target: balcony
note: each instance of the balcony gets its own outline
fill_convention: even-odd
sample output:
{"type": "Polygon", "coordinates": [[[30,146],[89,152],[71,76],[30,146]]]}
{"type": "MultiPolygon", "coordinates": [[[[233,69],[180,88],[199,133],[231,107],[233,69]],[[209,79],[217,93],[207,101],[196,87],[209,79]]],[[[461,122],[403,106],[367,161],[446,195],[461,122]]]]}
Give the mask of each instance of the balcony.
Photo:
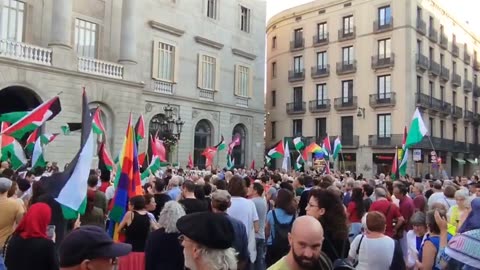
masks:
{"type": "Polygon", "coordinates": [[[287,103],[286,106],[286,110],[287,114],[291,115],[298,114],[304,114],[306,111],[306,102],[294,102],[290,103],[287,103]]]}
{"type": "Polygon", "coordinates": [[[78,71],[85,73],[97,75],[110,78],[121,79],[123,78],[123,73],[124,67],[116,63],[109,62],[91,58],[78,57],[78,71]]]}
{"type": "Polygon", "coordinates": [[[458,74],[452,73],[452,86],[457,87],[459,87],[461,84],[461,76],[458,74]]]}
{"type": "Polygon", "coordinates": [[[199,99],[209,101],[214,101],[215,91],[216,90],[203,89],[199,89],[198,94],[199,99]]]}
{"type": "Polygon", "coordinates": [[[466,143],[464,142],[454,141],[453,144],[452,148],[452,152],[462,153],[467,152],[468,148],[466,143]]]}
{"type": "Polygon", "coordinates": [[[376,69],[375,70],[379,69],[388,68],[392,68],[394,65],[394,54],[392,53],[389,55],[378,55],[372,56],[372,69],[376,69]]]}
{"type": "Polygon", "coordinates": [[[464,91],[467,92],[467,93],[472,91],[473,90],[473,86],[472,82],[466,79],[464,79],[463,84],[464,91]]]}
{"type": "Polygon", "coordinates": [[[336,65],[336,69],[337,75],[343,75],[353,73],[355,73],[357,69],[357,62],[355,59],[352,63],[352,61],[348,62],[337,62],[336,65]]]}
{"type": "Polygon", "coordinates": [[[377,135],[369,135],[368,142],[370,147],[375,148],[395,148],[396,146],[400,147],[402,146],[403,134],[391,134],[390,136],[386,137],[381,137],[377,135]]]}
{"type": "Polygon", "coordinates": [[[396,104],[396,93],[394,92],[386,92],[388,93],[372,94],[370,95],[369,102],[371,107],[375,109],[375,108],[386,107],[394,107],[396,104]]]}
{"type": "Polygon", "coordinates": [[[426,33],[426,24],[424,20],[420,18],[417,17],[416,28],[418,33],[419,32],[421,34],[425,35],[426,33]]]}
{"type": "Polygon", "coordinates": [[[315,66],[311,67],[311,78],[314,79],[328,77],[330,73],[330,65],[325,65],[327,66],[315,66]]]}
{"type": "Polygon", "coordinates": [[[465,64],[470,65],[471,63],[471,58],[470,54],[467,53],[469,52],[464,52],[464,60],[465,64]]]}
{"type": "Polygon", "coordinates": [[[448,49],[448,40],[447,36],[443,33],[441,33],[440,36],[440,47],[442,47],[444,49],[448,49]]]}
{"type": "Polygon", "coordinates": [[[441,69],[440,64],[430,59],[429,70],[429,74],[436,77],[437,76],[439,76],[441,72],[441,69]]]}
{"type": "Polygon", "coordinates": [[[47,48],[43,48],[38,46],[33,45],[14,41],[10,40],[0,40],[0,57],[13,59],[25,62],[49,66],[51,66],[52,62],[52,50],[47,48]]]}
{"type": "Polygon", "coordinates": [[[480,155],[480,146],[477,141],[476,143],[469,144],[469,147],[470,153],[473,153],[475,157],[480,155]]]}
{"type": "Polygon", "coordinates": [[[167,94],[171,95],[174,94],[175,87],[175,83],[171,82],[156,80],[154,80],[153,89],[154,92],[163,94],[167,94]]]}
{"type": "Polygon", "coordinates": [[[472,123],[473,125],[478,126],[480,123],[480,114],[474,112],[473,114],[473,118],[472,123]]]}
{"type": "Polygon", "coordinates": [[[374,21],[373,26],[373,32],[375,33],[379,33],[392,30],[393,28],[393,17],[389,17],[391,18],[385,18],[384,21],[376,20],[374,21]]]}
{"type": "Polygon", "coordinates": [[[430,97],[430,106],[429,110],[431,114],[435,114],[440,112],[443,111],[444,107],[443,109],[444,102],[439,99],[432,97],[430,97]]]}
{"type": "Polygon", "coordinates": [[[438,34],[437,30],[433,27],[429,27],[429,30],[428,37],[432,42],[436,43],[438,40],[438,34]]]}
{"type": "Polygon", "coordinates": [[[290,51],[294,51],[303,50],[304,48],[304,39],[303,37],[299,37],[290,42],[290,51]]]}
{"type": "Polygon", "coordinates": [[[453,141],[447,139],[436,137],[428,136],[424,136],[420,142],[412,146],[412,148],[428,149],[432,149],[432,144],[434,145],[435,149],[436,150],[447,151],[451,151],[451,147],[453,146],[453,141]]]}
{"type": "MultiPolygon", "coordinates": [[[[345,149],[357,149],[359,146],[359,136],[355,135],[348,135],[342,134],[341,138],[342,148],[345,149]]],[[[333,140],[330,137],[330,141],[335,141],[336,137],[334,137],[333,140]]]]}
{"type": "Polygon", "coordinates": [[[353,28],[346,29],[348,28],[343,28],[338,31],[338,39],[339,41],[343,41],[353,39],[356,37],[356,27],[353,27],[353,28]]]}
{"type": "Polygon", "coordinates": [[[464,110],[464,121],[467,122],[472,122],[474,119],[474,113],[472,111],[464,110]]]}
{"type": "Polygon", "coordinates": [[[358,107],[357,96],[348,96],[350,97],[346,97],[336,98],[334,100],[334,106],[335,110],[340,111],[352,110],[356,110],[358,107]]]}
{"type": "Polygon", "coordinates": [[[463,111],[461,107],[457,106],[452,106],[451,115],[452,118],[455,119],[459,119],[463,117],[463,111]]]}
{"type": "Polygon", "coordinates": [[[452,105],[449,103],[444,101],[440,101],[442,102],[441,105],[441,110],[439,112],[441,116],[446,117],[450,115],[452,109],[452,105]]]}
{"type": "Polygon", "coordinates": [[[325,33],[322,35],[317,35],[313,36],[313,46],[315,47],[327,45],[329,42],[329,33],[325,33]]]}
{"type": "Polygon", "coordinates": [[[424,109],[429,109],[430,113],[434,114],[443,110],[444,108],[444,102],[438,99],[422,93],[417,93],[416,96],[416,105],[424,109]]]}
{"type": "Polygon", "coordinates": [[[429,58],[424,55],[420,53],[416,54],[416,66],[418,70],[424,71],[428,69],[429,67],[429,58]]]}
{"type": "Polygon", "coordinates": [[[289,77],[288,75],[289,82],[303,81],[305,78],[305,70],[303,69],[299,70],[290,70],[289,73],[289,77]]]}
{"type": "Polygon", "coordinates": [[[476,71],[480,71],[480,62],[476,60],[474,60],[473,65],[474,70],[476,71]]]}
{"type": "Polygon", "coordinates": [[[459,48],[457,44],[456,43],[452,43],[452,54],[453,56],[458,57],[459,55],[459,48]]]}
{"type": "Polygon", "coordinates": [[[249,97],[248,99],[248,97],[236,96],[235,105],[235,106],[244,108],[248,108],[249,97]]]}
{"type": "Polygon", "coordinates": [[[309,103],[309,109],[311,113],[317,113],[328,112],[331,110],[331,106],[330,99],[325,99],[321,100],[311,100],[309,103]]]}
{"type": "Polygon", "coordinates": [[[480,86],[476,85],[474,85],[473,90],[473,97],[477,98],[480,97],[480,86]]]}
{"type": "Polygon", "coordinates": [[[440,73],[440,77],[443,82],[447,82],[450,78],[450,73],[449,69],[443,66],[442,65],[440,73]]]}

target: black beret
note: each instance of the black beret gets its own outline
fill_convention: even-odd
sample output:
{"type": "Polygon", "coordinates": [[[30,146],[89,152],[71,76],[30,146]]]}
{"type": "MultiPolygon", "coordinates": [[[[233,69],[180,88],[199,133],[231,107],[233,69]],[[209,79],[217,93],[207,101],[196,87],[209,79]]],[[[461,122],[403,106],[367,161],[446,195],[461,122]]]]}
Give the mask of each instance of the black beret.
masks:
{"type": "Polygon", "coordinates": [[[235,238],[234,234],[234,230],[232,225],[225,214],[217,214],[209,212],[199,212],[197,213],[193,213],[182,217],[177,221],[176,225],[181,234],[186,236],[196,242],[208,248],[215,249],[226,249],[231,247],[235,238]]]}

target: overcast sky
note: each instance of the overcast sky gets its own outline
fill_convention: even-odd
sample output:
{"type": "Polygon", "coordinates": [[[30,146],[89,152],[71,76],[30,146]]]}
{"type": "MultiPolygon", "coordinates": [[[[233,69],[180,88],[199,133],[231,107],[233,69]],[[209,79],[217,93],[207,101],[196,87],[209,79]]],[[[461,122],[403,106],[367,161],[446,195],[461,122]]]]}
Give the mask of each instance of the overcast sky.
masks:
{"type": "MultiPolygon", "coordinates": [[[[468,21],[474,31],[480,36],[480,0],[437,0],[450,11],[454,13],[457,18],[462,18],[466,21],[468,21]]],[[[288,8],[292,7],[309,2],[312,2],[312,0],[267,0],[267,21],[274,15],[288,8]]],[[[319,1],[325,1],[323,0],[316,0],[319,1]]]]}

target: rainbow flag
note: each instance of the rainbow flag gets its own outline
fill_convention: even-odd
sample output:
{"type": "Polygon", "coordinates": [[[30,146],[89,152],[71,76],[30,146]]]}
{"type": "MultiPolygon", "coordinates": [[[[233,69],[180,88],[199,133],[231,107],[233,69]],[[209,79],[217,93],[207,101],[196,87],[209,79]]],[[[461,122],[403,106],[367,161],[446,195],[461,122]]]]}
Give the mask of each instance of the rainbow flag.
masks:
{"type": "Polygon", "coordinates": [[[128,209],[128,202],[130,198],[138,195],[142,195],[142,190],[138,159],[138,152],[136,144],[136,138],[132,122],[132,116],[130,115],[122,152],[120,155],[120,162],[118,174],[120,175],[117,180],[115,194],[113,201],[113,206],[109,216],[110,220],[110,226],[109,231],[112,237],[115,241],[119,241],[119,232],[118,227],[128,209]]]}
{"type": "Polygon", "coordinates": [[[311,143],[311,144],[306,147],[306,152],[309,153],[320,153],[322,152],[322,148],[317,144],[314,142],[311,143]]]}

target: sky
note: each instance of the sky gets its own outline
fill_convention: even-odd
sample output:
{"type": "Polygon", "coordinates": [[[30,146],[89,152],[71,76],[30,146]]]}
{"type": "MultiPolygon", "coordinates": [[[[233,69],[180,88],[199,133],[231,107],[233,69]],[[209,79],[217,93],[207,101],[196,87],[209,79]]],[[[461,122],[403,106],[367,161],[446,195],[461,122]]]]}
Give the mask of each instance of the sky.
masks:
{"type": "MultiPolygon", "coordinates": [[[[480,17],[478,13],[480,9],[480,0],[436,0],[448,10],[452,12],[458,18],[462,18],[466,21],[468,21],[472,29],[480,36],[480,17]]],[[[310,2],[313,0],[267,0],[267,21],[274,15],[286,9],[299,5],[310,2]]],[[[319,1],[326,1],[324,0],[316,0],[319,1]]]]}

